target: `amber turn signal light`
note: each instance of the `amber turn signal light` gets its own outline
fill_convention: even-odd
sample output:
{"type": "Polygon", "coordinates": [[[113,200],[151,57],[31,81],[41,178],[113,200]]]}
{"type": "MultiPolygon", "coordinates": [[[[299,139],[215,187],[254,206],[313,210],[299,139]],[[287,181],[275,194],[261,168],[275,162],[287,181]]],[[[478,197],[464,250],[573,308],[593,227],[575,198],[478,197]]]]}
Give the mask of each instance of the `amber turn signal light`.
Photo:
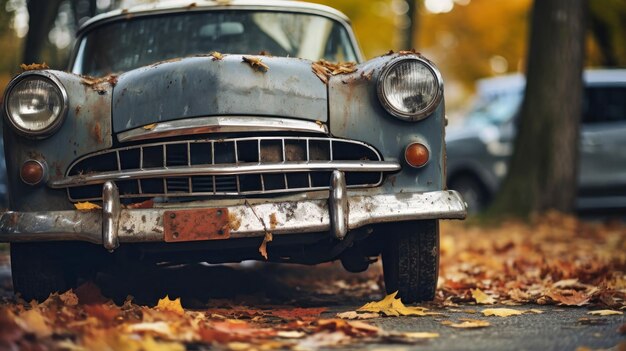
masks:
{"type": "Polygon", "coordinates": [[[405,159],[408,164],[414,168],[418,168],[424,166],[428,162],[429,158],[429,152],[428,148],[424,145],[420,143],[412,143],[407,146],[405,150],[405,159]]]}
{"type": "Polygon", "coordinates": [[[43,163],[37,160],[27,160],[22,166],[20,172],[20,176],[23,182],[30,185],[36,185],[40,183],[44,180],[46,172],[45,167],[43,163]]]}

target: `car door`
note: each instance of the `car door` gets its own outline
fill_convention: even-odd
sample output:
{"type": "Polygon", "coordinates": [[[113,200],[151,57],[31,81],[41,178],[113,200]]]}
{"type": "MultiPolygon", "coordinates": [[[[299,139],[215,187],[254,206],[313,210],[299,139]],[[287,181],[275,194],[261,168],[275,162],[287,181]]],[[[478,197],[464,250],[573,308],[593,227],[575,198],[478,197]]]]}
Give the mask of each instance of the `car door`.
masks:
{"type": "Polygon", "coordinates": [[[581,130],[580,152],[579,189],[579,208],[626,207],[626,82],[622,83],[613,83],[605,85],[595,84],[586,87],[581,130]]]}

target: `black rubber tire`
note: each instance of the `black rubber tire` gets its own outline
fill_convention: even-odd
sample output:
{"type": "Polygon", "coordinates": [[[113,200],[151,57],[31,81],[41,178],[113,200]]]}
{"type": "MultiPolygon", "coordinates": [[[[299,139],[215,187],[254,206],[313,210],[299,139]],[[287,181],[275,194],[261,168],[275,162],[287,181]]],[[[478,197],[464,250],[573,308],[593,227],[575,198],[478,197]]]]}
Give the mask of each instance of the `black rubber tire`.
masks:
{"type": "Polygon", "coordinates": [[[84,270],[86,266],[74,261],[77,256],[72,254],[77,252],[69,249],[61,243],[14,243],[10,245],[11,257],[11,265],[14,293],[19,293],[24,300],[29,301],[34,299],[40,301],[45,300],[51,293],[56,292],[62,293],[75,286],[77,282],[79,269],[84,270]]]}
{"type": "Polygon", "coordinates": [[[404,303],[411,303],[434,300],[439,270],[439,225],[438,220],[421,221],[401,222],[392,228],[382,253],[385,286],[388,294],[398,291],[398,295],[404,303]]]}

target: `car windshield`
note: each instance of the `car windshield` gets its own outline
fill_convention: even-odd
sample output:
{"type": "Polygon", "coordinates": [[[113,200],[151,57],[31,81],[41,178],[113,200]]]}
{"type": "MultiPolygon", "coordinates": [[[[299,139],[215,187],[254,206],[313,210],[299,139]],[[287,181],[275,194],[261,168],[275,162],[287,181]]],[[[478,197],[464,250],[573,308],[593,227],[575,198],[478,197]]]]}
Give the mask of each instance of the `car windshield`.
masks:
{"type": "Polygon", "coordinates": [[[515,116],[520,107],[522,100],[524,94],[520,91],[510,91],[492,95],[480,97],[469,113],[466,122],[469,125],[474,126],[497,125],[505,123],[515,116]]]}
{"type": "Polygon", "coordinates": [[[357,61],[355,50],[344,26],[330,19],[316,15],[281,12],[269,12],[234,10],[215,10],[204,12],[191,12],[154,16],[136,17],[129,20],[117,21],[98,26],[82,37],[72,69],[74,73],[96,76],[127,71],[156,62],[176,58],[209,53],[213,51],[232,54],[266,54],[274,56],[296,57],[314,60],[324,59],[330,61],[357,61]]]}

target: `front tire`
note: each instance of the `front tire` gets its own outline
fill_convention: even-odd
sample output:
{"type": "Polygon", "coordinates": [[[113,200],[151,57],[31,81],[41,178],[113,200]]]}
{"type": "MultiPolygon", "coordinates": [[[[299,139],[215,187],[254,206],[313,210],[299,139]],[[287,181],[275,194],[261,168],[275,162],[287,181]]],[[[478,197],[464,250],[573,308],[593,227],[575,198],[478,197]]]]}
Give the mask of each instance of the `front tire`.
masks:
{"type": "Polygon", "coordinates": [[[438,220],[425,220],[421,221],[402,222],[394,226],[382,253],[385,286],[388,294],[398,291],[398,296],[406,303],[410,303],[434,300],[438,277],[439,259],[439,229],[438,220]]]}
{"type": "Polygon", "coordinates": [[[12,243],[10,246],[13,287],[15,294],[19,293],[24,300],[28,301],[33,300],[43,301],[52,293],[57,292],[62,293],[76,286],[79,276],[87,276],[92,273],[93,261],[96,256],[92,247],[78,243],[12,243]]]}

